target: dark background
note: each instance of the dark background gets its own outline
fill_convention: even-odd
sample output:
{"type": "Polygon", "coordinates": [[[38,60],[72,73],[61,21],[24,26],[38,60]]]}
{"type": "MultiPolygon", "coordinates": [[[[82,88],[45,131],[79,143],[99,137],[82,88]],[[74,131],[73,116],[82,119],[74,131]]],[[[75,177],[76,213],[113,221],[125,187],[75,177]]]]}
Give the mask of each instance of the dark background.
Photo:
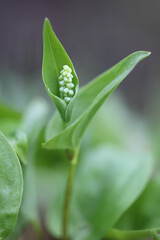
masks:
{"type": "MultiPolygon", "coordinates": [[[[7,73],[10,73],[9,78],[13,85],[15,78],[15,87],[23,82],[31,83],[36,82],[37,86],[42,83],[41,74],[42,50],[42,27],[45,16],[49,18],[56,34],[68,53],[72,60],[80,80],[80,85],[82,85],[110,67],[132,52],[139,50],[148,50],[152,52],[151,56],[143,62],[139,64],[127,79],[127,81],[123,82],[119,88],[126,98],[130,106],[142,112],[144,112],[153,107],[159,100],[160,86],[159,82],[160,74],[160,0],[136,0],[132,1],[126,0],[67,0],[0,0],[0,87],[6,81],[8,85],[7,73]]],[[[41,86],[44,92],[43,84],[41,86]]]]}

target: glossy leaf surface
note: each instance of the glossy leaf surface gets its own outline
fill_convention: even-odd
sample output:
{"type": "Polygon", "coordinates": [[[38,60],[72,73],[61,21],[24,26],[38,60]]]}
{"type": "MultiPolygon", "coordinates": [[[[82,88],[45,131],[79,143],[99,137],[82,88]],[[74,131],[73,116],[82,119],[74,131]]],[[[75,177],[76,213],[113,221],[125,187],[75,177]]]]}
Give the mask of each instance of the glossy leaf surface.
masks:
{"type": "Polygon", "coordinates": [[[1,240],[6,239],[6,237],[10,234],[14,227],[16,223],[20,206],[21,202],[22,193],[23,187],[23,183],[21,167],[18,159],[16,155],[11,147],[9,143],[2,133],[0,131],[0,238],[1,240]]]}

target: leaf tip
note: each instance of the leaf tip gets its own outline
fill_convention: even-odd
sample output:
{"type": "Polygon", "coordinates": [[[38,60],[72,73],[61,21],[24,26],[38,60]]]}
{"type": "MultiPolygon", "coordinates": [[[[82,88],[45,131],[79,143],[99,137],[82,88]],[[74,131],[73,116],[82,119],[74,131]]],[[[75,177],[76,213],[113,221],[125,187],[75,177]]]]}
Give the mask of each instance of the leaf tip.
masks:
{"type": "Polygon", "coordinates": [[[152,54],[151,53],[150,51],[143,51],[144,55],[146,55],[146,57],[152,54]]]}
{"type": "Polygon", "coordinates": [[[46,17],[44,20],[44,26],[46,24],[50,24],[50,22],[48,18],[46,17]]]}
{"type": "Polygon", "coordinates": [[[137,53],[141,55],[141,57],[145,58],[149,56],[151,53],[150,51],[138,51],[137,53]]]}
{"type": "Polygon", "coordinates": [[[44,31],[48,29],[52,28],[51,25],[51,24],[48,18],[47,17],[44,19],[43,30],[44,31]]]}

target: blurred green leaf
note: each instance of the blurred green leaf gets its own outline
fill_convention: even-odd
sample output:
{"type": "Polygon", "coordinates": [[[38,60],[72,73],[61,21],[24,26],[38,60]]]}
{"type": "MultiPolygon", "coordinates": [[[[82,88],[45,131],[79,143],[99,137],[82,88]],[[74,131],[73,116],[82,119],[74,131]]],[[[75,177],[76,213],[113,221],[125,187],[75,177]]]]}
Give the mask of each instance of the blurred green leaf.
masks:
{"type": "Polygon", "coordinates": [[[6,239],[6,238],[11,232],[15,226],[17,219],[20,206],[21,202],[23,186],[23,181],[21,167],[18,159],[12,148],[7,140],[1,132],[0,133],[0,239],[6,239]]]}
{"type": "Polygon", "coordinates": [[[44,126],[47,117],[48,111],[48,106],[45,100],[44,100],[40,98],[39,99],[33,100],[29,105],[24,115],[23,122],[24,127],[26,130],[28,136],[29,142],[29,149],[28,164],[23,168],[24,174],[24,191],[22,204],[21,209],[21,211],[29,223],[30,222],[31,222],[38,226],[38,210],[36,194],[35,175],[35,156],[37,149],[37,144],[38,138],[44,126]]]}
{"type": "Polygon", "coordinates": [[[13,148],[20,160],[23,164],[27,164],[28,158],[28,141],[27,136],[23,131],[19,129],[20,130],[17,130],[15,134],[9,139],[9,141],[13,148]]]}
{"type": "Polygon", "coordinates": [[[155,240],[159,240],[160,239],[159,235],[156,231],[152,231],[153,233],[153,239],[155,240]]]}
{"type": "Polygon", "coordinates": [[[147,123],[146,124],[146,120],[137,114],[132,112],[122,97],[113,94],[107,102],[101,108],[95,116],[89,126],[86,132],[82,142],[83,146],[85,149],[106,143],[115,145],[127,148],[127,149],[139,151],[143,151],[151,149],[151,140],[149,132],[149,127],[147,123]]]}
{"type": "Polygon", "coordinates": [[[14,231],[11,235],[9,239],[13,239],[21,233],[23,228],[25,228],[27,224],[31,223],[34,229],[37,233],[37,235],[40,230],[40,224],[38,212],[38,203],[36,193],[35,166],[35,157],[37,149],[38,141],[39,136],[43,128],[47,118],[48,112],[48,105],[45,100],[41,98],[38,98],[32,101],[31,101],[28,107],[24,113],[22,123],[23,129],[27,132],[28,142],[28,164],[23,166],[24,184],[24,189],[21,207],[18,222],[14,231]]]}
{"type": "Polygon", "coordinates": [[[21,117],[21,113],[17,111],[11,107],[1,102],[0,103],[0,131],[2,131],[4,135],[8,137],[10,134],[11,133],[15,130],[20,123],[21,117]]]}
{"type": "Polygon", "coordinates": [[[127,230],[128,229],[139,230],[144,229],[148,229],[159,228],[160,226],[160,210],[159,206],[160,198],[160,191],[159,193],[160,185],[160,174],[158,173],[154,173],[154,175],[150,181],[144,192],[142,194],[132,206],[128,210],[122,217],[118,222],[116,226],[118,228],[127,230]]]}
{"type": "Polygon", "coordinates": [[[139,240],[148,238],[155,239],[159,239],[157,233],[160,233],[160,229],[150,229],[133,231],[133,230],[126,231],[115,229],[111,229],[107,234],[105,238],[103,239],[114,240],[139,240]]]}
{"type": "Polygon", "coordinates": [[[21,118],[21,114],[17,111],[9,106],[1,102],[0,105],[0,119],[4,119],[8,118],[15,119],[19,120],[21,118]]]}
{"type": "MultiPolygon", "coordinates": [[[[66,121],[65,114],[66,110],[74,99],[67,105],[65,101],[60,98],[59,87],[59,82],[58,78],[63,67],[63,65],[68,65],[72,70],[73,78],[73,82],[75,86],[75,96],[78,90],[78,79],[75,70],[71,61],[69,57],[61,44],[57,38],[53,31],[50,23],[48,19],[45,19],[43,33],[43,41],[44,45],[43,54],[43,59],[42,74],[44,83],[47,91],[52,100],[55,104],[63,120],[66,121]]],[[[68,113],[68,117],[70,117],[72,108],[70,109],[68,113]]]]}
{"type": "Polygon", "coordinates": [[[42,98],[37,98],[33,100],[32,100],[26,109],[23,116],[22,121],[22,125],[27,134],[29,141],[29,143],[32,147],[32,144],[36,144],[37,138],[39,136],[40,132],[43,128],[48,116],[49,111],[49,107],[47,102],[42,98]]]}
{"type": "MultiPolygon", "coordinates": [[[[142,192],[148,181],[152,171],[152,158],[146,153],[136,154],[132,152],[126,152],[118,148],[105,146],[92,149],[82,156],[79,165],[76,177],[70,211],[70,215],[69,234],[72,239],[81,240],[99,240],[106,234],[108,230],[112,228],[120,217],[142,192]]],[[[57,200],[53,202],[51,207],[49,210],[47,221],[50,232],[59,237],[61,236],[61,219],[63,207],[63,202],[64,190],[59,188],[59,194],[57,194],[57,200]]]]}
{"type": "Polygon", "coordinates": [[[99,76],[94,80],[81,89],[77,95],[76,99],[68,105],[68,109],[66,111],[66,117],[68,110],[70,113],[70,108],[72,109],[72,113],[71,118],[69,122],[65,128],[65,130],[59,115],[54,116],[49,126],[47,140],[49,140],[44,143],[44,147],[51,149],[72,149],[77,147],[80,143],[82,137],[89,123],[95,114],[101,106],[109,96],[116,88],[128,74],[132,71],[136,64],[151,54],[148,52],[135,52],[127,57],[121,61],[116,65],[109,70],[105,72],[99,76]],[[56,131],[54,126],[56,125],[56,131]],[[52,137],[50,137],[52,132],[52,137]]]}

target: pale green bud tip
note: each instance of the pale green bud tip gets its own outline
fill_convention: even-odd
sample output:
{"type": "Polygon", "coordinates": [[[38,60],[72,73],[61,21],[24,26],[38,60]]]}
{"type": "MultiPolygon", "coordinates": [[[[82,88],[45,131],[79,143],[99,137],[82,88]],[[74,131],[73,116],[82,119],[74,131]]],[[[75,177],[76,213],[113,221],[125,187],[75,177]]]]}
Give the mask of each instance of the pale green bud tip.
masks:
{"type": "Polygon", "coordinates": [[[64,65],[62,70],[60,71],[60,75],[58,79],[59,79],[59,87],[60,97],[67,103],[69,103],[74,95],[74,90],[71,90],[74,88],[74,84],[72,82],[73,75],[71,74],[72,70],[69,66],[65,65],[64,65]]]}
{"type": "Polygon", "coordinates": [[[71,97],[64,97],[64,101],[67,103],[69,103],[71,99],[71,97]]]}

